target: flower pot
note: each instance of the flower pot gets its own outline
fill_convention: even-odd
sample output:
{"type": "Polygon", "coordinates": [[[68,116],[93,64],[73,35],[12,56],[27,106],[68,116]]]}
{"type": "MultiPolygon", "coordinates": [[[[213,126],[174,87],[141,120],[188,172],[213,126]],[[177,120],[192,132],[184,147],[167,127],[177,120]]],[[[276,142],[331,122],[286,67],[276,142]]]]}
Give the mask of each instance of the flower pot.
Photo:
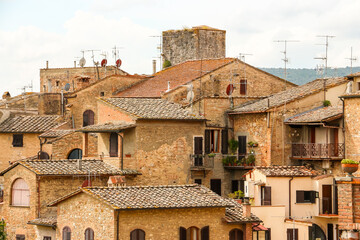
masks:
{"type": "Polygon", "coordinates": [[[242,199],[235,199],[235,201],[236,201],[240,204],[242,204],[242,199]]]}
{"type": "Polygon", "coordinates": [[[358,164],[342,164],[342,168],[344,172],[345,172],[350,176],[352,176],[352,173],[356,172],[358,169],[358,164]]]}

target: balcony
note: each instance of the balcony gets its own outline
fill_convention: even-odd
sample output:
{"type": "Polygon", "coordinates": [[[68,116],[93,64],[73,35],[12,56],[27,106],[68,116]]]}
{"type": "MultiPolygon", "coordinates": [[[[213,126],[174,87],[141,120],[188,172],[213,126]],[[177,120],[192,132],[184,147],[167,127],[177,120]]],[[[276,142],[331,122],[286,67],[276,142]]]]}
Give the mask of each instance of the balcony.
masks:
{"type": "Polygon", "coordinates": [[[230,158],[231,160],[226,163],[223,162],[223,165],[225,169],[230,170],[250,170],[254,168],[255,166],[255,157],[251,163],[248,161],[247,160],[250,154],[240,155],[226,155],[222,154],[223,158],[231,157],[230,158]]]}
{"type": "Polygon", "coordinates": [[[332,143],[328,144],[322,143],[301,143],[299,144],[295,143],[297,144],[292,144],[292,158],[294,159],[309,160],[340,160],[344,158],[345,151],[345,147],[344,143],[340,143],[336,144],[332,143]]]}
{"type": "Polygon", "coordinates": [[[319,198],[319,212],[317,216],[315,217],[330,218],[338,218],[338,207],[336,199],[327,197],[322,197],[324,198],[319,198]]]}
{"type": "Polygon", "coordinates": [[[196,154],[191,154],[190,157],[191,163],[190,170],[195,171],[208,171],[213,169],[214,167],[214,157],[209,157],[208,155],[196,154]]]}

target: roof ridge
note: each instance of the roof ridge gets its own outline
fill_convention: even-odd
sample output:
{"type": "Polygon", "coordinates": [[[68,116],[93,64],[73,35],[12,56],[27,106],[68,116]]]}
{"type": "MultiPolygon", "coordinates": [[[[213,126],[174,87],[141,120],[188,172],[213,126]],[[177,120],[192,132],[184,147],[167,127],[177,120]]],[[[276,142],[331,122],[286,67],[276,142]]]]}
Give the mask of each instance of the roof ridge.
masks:
{"type": "Polygon", "coordinates": [[[135,188],[173,188],[190,187],[202,187],[201,185],[197,184],[184,184],[180,185],[144,185],[126,186],[118,186],[114,187],[102,186],[98,186],[84,187],[84,189],[123,189],[130,188],[128,189],[135,188]]]}

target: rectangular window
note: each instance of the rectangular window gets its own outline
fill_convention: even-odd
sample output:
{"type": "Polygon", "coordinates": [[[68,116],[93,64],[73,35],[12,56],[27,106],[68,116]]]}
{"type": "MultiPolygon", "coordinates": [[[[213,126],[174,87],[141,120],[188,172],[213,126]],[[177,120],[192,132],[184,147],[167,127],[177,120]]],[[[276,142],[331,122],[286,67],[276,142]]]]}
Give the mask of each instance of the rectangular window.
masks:
{"type": "Polygon", "coordinates": [[[202,179],[196,179],[195,178],[194,183],[199,184],[201,185],[202,183],[202,179]]]}
{"type": "Polygon", "coordinates": [[[228,154],[228,129],[225,129],[221,131],[221,153],[224,154],[228,154]]]}
{"type": "Polygon", "coordinates": [[[13,134],[13,141],[12,143],[13,147],[23,147],[23,134],[13,134]]]}
{"type": "Polygon", "coordinates": [[[51,240],[51,237],[47,236],[44,236],[43,240],[51,240]]]}
{"type": "Polygon", "coordinates": [[[103,97],[105,95],[104,92],[100,92],[100,96],[103,97]]]}
{"type": "Polygon", "coordinates": [[[231,185],[232,192],[234,192],[240,190],[244,193],[244,180],[232,180],[231,185]]]}
{"type": "Polygon", "coordinates": [[[287,240],[298,240],[298,229],[296,229],[290,228],[292,229],[287,229],[287,240]]]}
{"type": "Polygon", "coordinates": [[[16,240],[25,240],[25,235],[16,235],[16,240]]]}
{"type": "Polygon", "coordinates": [[[210,186],[211,190],[221,196],[221,179],[211,179],[210,182],[210,186]]]}
{"type": "Polygon", "coordinates": [[[296,203],[315,203],[316,195],[316,191],[301,191],[297,190],[296,193],[296,203]]]}
{"type": "Polygon", "coordinates": [[[360,91],[360,82],[358,82],[357,85],[357,91],[360,91]]]}
{"type": "Polygon", "coordinates": [[[271,205],[271,187],[269,186],[261,186],[261,205],[271,205]]]}
{"type": "Polygon", "coordinates": [[[220,150],[220,130],[205,130],[205,153],[218,153],[220,150]]]}
{"type": "Polygon", "coordinates": [[[247,80],[243,79],[245,80],[240,80],[240,94],[242,95],[246,95],[247,93],[247,80]]]}
{"type": "Polygon", "coordinates": [[[193,166],[203,166],[203,156],[202,158],[203,150],[203,137],[194,137],[194,156],[195,154],[193,166]]]}
{"type": "Polygon", "coordinates": [[[247,151],[247,144],[246,140],[248,138],[245,136],[238,136],[238,152],[240,156],[242,156],[246,155],[247,151]]]}

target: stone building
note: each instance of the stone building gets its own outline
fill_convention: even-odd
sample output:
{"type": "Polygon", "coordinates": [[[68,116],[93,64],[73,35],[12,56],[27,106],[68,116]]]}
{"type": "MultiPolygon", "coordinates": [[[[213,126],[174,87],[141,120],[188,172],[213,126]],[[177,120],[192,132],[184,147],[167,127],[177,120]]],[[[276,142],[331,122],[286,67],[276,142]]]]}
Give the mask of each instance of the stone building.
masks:
{"type": "Polygon", "coordinates": [[[237,239],[252,240],[252,224],[259,224],[261,220],[254,215],[250,213],[249,205],[243,206],[233,201],[222,198],[203,186],[197,185],[169,185],[163,186],[103,187],[90,187],[82,188],[53,202],[48,206],[57,206],[58,215],[56,237],[61,240],[65,234],[73,239],[81,239],[88,231],[96,239],[117,239],[122,240],[129,239],[133,240],[192,239],[201,239],[205,240],[214,239],[228,239],[233,240],[237,239]]]}
{"type": "Polygon", "coordinates": [[[7,225],[6,229],[9,239],[15,239],[15,237],[30,239],[36,239],[43,240],[45,236],[56,240],[55,231],[52,227],[56,224],[56,218],[57,214],[56,209],[48,208],[47,205],[52,201],[76,190],[82,186],[106,186],[109,177],[113,175],[126,175],[130,184],[132,180],[139,172],[132,170],[121,170],[113,167],[100,160],[35,160],[30,159],[18,161],[0,173],[4,180],[4,196],[3,201],[0,205],[0,215],[4,218],[7,225]]]}
{"type": "Polygon", "coordinates": [[[337,187],[334,182],[334,175],[322,175],[320,172],[300,166],[268,166],[266,167],[256,167],[251,171],[246,174],[246,187],[245,196],[250,198],[253,203],[251,210],[254,214],[262,219],[266,228],[271,229],[267,234],[272,235],[267,239],[292,239],[307,240],[309,239],[338,240],[338,216],[337,187]]]}
{"type": "Polygon", "coordinates": [[[218,58],[225,58],[226,53],[225,40],[226,31],[224,30],[217,29],[202,25],[202,26],[193,27],[189,29],[187,28],[180,30],[173,30],[163,31],[162,36],[162,52],[163,60],[169,61],[172,65],[176,65],[185,61],[190,60],[211,59],[218,58]]]}
{"type": "Polygon", "coordinates": [[[348,80],[344,77],[339,78],[331,78],[326,80],[326,90],[324,94],[324,80],[320,79],[305,84],[273,95],[269,97],[246,104],[241,105],[228,112],[233,124],[234,131],[234,135],[237,139],[244,138],[244,152],[248,153],[252,150],[256,156],[256,165],[293,165],[309,163],[318,168],[335,169],[339,166],[339,160],[341,160],[344,154],[344,136],[342,131],[343,125],[341,120],[342,116],[342,102],[338,97],[345,93],[348,80]],[[324,100],[330,101],[332,107],[324,107],[324,100]],[[250,146],[247,142],[257,142],[256,147],[250,146]],[[306,149],[313,148],[315,152],[310,154],[306,149]],[[299,145],[301,151],[300,156],[297,150],[299,150],[299,145]],[[324,147],[323,156],[320,151],[324,147]]]}
{"type": "Polygon", "coordinates": [[[72,92],[78,90],[87,86],[95,82],[108,76],[117,74],[122,75],[127,75],[127,73],[120,69],[114,66],[98,67],[84,67],[62,68],[48,68],[48,65],[46,68],[40,69],[40,93],[60,93],[61,91],[68,92],[64,89],[66,84],[69,84],[70,87],[68,91],[72,92]]]}

